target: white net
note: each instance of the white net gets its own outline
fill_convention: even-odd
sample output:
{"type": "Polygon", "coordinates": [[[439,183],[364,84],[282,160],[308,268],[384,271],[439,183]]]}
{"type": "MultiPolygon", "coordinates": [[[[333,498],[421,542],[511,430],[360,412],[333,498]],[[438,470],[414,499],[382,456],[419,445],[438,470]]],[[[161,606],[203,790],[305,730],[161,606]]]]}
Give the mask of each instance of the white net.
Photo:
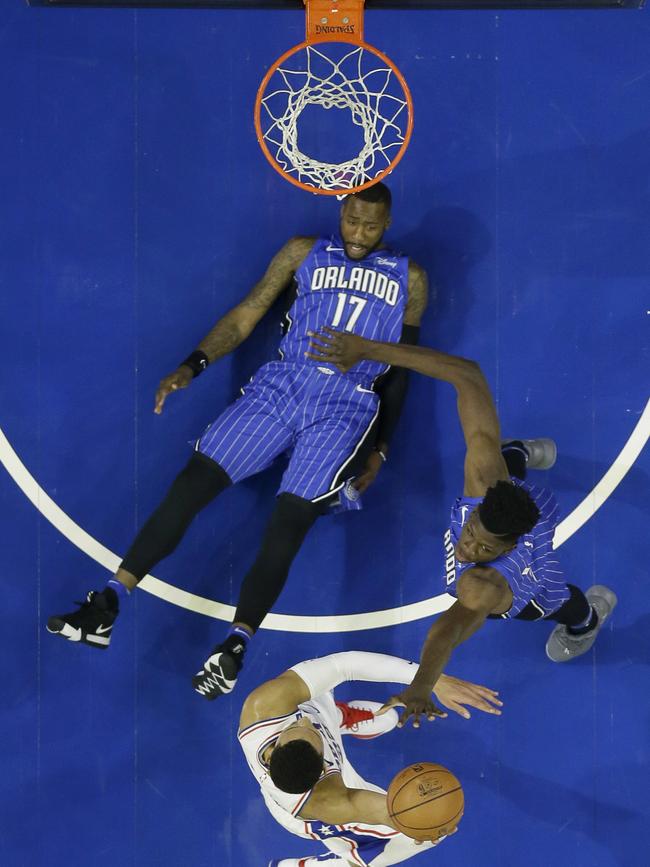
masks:
{"type": "Polygon", "coordinates": [[[261,134],[269,152],[282,170],[302,183],[324,190],[352,189],[366,183],[390,167],[404,145],[409,125],[409,107],[404,86],[390,66],[380,57],[366,47],[338,42],[304,46],[285,60],[271,76],[258,108],[261,134]],[[350,113],[345,117],[362,131],[362,146],[359,152],[340,162],[328,162],[303,152],[299,145],[299,123],[302,113],[314,106],[330,111],[337,110],[350,113]]]}

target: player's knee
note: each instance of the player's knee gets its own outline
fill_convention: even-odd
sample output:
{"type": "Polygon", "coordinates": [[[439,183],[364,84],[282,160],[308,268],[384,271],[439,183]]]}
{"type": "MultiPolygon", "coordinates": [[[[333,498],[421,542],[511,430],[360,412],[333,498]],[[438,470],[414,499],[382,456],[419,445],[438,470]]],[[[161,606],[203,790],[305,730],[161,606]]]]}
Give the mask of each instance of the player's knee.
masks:
{"type": "Polygon", "coordinates": [[[192,481],[197,481],[207,479],[212,480],[212,484],[218,484],[225,487],[232,484],[230,477],[223,467],[211,458],[196,450],[192,455],[186,466],[184,471],[192,481]]]}
{"type": "Polygon", "coordinates": [[[285,520],[294,521],[302,524],[307,523],[312,524],[323,512],[323,506],[319,503],[315,503],[292,493],[284,492],[278,496],[276,506],[275,513],[280,520],[285,520]]]}
{"type": "Polygon", "coordinates": [[[204,502],[211,499],[232,484],[230,477],[220,465],[200,453],[195,452],[174,482],[172,490],[176,498],[184,503],[204,502]]]}

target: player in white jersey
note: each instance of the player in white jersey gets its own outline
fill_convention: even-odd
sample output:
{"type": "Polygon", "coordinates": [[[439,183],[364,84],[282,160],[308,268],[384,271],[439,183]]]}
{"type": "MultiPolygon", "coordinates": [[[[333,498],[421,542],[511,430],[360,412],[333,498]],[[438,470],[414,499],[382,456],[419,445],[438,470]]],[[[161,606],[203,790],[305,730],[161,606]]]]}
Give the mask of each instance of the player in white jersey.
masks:
{"type": "MultiPolygon", "coordinates": [[[[391,826],[384,790],[362,778],[348,761],[341,738],[344,734],[367,740],[385,734],[396,726],[399,718],[394,710],[376,718],[381,703],[366,701],[336,703],[332,691],[341,683],[354,680],[410,684],[417,670],[417,664],[385,654],[351,651],[302,662],[250,693],[242,708],[238,738],[250,768],[260,786],[264,801],[275,820],[292,833],[310,840],[320,840],[329,851],[324,855],[270,861],[269,867],[310,867],[319,863],[380,867],[397,864],[438,844],[442,840],[415,841],[391,826]]],[[[466,705],[497,715],[502,704],[496,691],[441,674],[434,691],[439,702],[467,719],[466,705]]]]}

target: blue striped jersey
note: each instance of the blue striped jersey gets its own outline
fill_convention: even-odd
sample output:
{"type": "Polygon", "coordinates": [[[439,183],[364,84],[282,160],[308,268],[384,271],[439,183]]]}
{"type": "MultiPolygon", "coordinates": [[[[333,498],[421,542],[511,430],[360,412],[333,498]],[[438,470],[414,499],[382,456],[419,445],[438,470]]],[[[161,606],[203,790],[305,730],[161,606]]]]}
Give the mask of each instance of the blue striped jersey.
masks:
{"type": "MultiPolygon", "coordinates": [[[[318,238],[296,272],[296,298],[287,315],[288,329],[280,345],[282,360],[322,364],[304,358],[310,342],[308,331],[317,332],[327,326],[343,331],[352,332],[369,339],[387,342],[399,342],[401,335],[402,323],[408,295],[408,258],[386,248],[373,251],[361,260],[347,258],[340,236],[334,235],[327,238],[318,238]]],[[[377,362],[361,361],[346,375],[365,385],[370,385],[388,366],[377,362]]]]}
{"type": "MultiPolygon", "coordinates": [[[[513,477],[512,482],[526,490],[535,502],[540,512],[540,518],[531,532],[520,537],[513,550],[490,561],[478,565],[494,568],[506,579],[513,593],[513,601],[511,609],[501,616],[507,619],[516,616],[529,603],[540,609],[540,617],[553,613],[569,598],[568,587],[553,548],[553,538],[558,519],[559,507],[552,492],[513,477]]],[[[443,589],[453,596],[457,595],[457,580],[465,570],[478,564],[457,562],[454,551],[463,527],[474,508],[484,499],[461,496],[454,503],[451,510],[450,525],[443,537],[444,559],[443,589]]]]}

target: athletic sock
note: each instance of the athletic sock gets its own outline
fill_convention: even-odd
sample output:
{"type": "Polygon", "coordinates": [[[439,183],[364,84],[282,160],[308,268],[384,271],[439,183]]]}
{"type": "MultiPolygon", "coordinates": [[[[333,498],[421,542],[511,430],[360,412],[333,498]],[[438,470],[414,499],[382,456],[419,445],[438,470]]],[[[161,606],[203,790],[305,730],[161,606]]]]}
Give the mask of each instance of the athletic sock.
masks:
{"type": "Polygon", "coordinates": [[[111,607],[119,608],[122,600],[127,598],[130,592],[126,586],[116,579],[112,578],[108,582],[103,592],[111,607]]]}
{"type": "Polygon", "coordinates": [[[510,475],[523,480],[526,478],[526,469],[529,458],[529,454],[523,443],[518,440],[514,440],[502,445],[501,451],[510,475]]]}
{"type": "Polygon", "coordinates": [[[586,619],[581,623],[574,626],[568,626],[567,630],[569,634],[578,636],[583,635],[597,627],[599,620],[598,615],[593,607],[590,605],[590,613],[586,619]]]}
{"type": "Polygon", "coordinates": [[[252,637],[246,629],[238,626],[231,626],[224,642],[232,644],[239,641],[243,642],[243,651],[247,648],[249,642],[252,637]]]}

